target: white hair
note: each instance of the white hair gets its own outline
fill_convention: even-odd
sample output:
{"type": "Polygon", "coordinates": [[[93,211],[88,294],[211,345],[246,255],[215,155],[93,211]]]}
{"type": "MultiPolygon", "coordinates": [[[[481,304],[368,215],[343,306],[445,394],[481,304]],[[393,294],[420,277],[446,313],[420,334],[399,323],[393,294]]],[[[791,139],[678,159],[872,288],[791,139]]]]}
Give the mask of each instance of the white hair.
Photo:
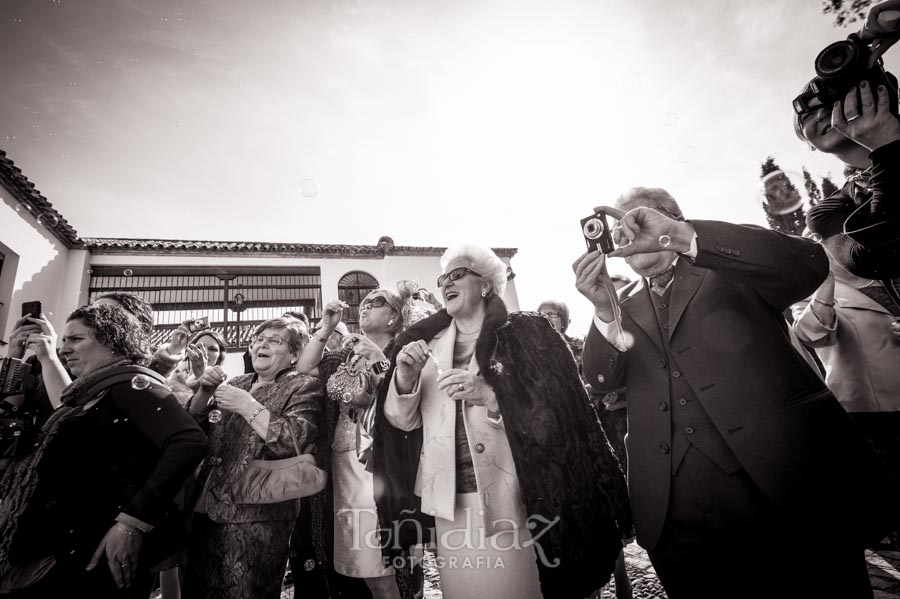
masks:
{"type": "Polygon", "coordinates": [[[507,265],[489,248],[476,244],[462,244],[448,248],[440,259],[442,274],[446,273],[450,264],[456,262],[460,262],[459,266],[464,266],[461,262],[466,261],[466,266],[477,273],[491,284],[491,290],[498,296],[502,298],[507,282],[507,265]]]}

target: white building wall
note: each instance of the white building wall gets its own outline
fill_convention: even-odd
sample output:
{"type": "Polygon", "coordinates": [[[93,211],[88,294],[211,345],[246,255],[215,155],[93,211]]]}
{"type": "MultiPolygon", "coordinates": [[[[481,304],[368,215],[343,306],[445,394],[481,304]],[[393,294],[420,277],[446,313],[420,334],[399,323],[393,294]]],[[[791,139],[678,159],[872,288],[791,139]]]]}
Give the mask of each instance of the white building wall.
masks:
{"type": "Polygon", "coordinates": [[[0,186],[0,250],[6,255],[0,278],[0,333],[4,342],[8,340],[16,320],[20,317],[22,302],[40,300],[45,313],[59,334],[69,312],[79,306],[80,298],[76,290],[76,275],[70,285],[65,284],[70,269],[85,269],[87,252],[80,252],[73,265],[68,264],[71,252],[27,210],[16,211],[17,203],[6,189],[0,186]]]}

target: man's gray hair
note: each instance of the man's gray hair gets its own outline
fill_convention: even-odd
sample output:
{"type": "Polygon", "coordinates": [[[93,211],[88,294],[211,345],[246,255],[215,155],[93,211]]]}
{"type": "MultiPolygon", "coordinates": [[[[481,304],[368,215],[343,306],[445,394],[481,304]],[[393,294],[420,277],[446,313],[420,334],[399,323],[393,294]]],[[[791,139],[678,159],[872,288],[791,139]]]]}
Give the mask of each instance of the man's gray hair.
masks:
{"type": "Polygon", "coordinates": [[[683,215],[677,201],[665,189],[659,188],[633,187],[619,196],[616,201],[616,207],[623,209],[630,209],[636,207],[630,204],[637,204],[641,206],[645,206],[665,214],[670,217],[682,219],[683,215]]]}

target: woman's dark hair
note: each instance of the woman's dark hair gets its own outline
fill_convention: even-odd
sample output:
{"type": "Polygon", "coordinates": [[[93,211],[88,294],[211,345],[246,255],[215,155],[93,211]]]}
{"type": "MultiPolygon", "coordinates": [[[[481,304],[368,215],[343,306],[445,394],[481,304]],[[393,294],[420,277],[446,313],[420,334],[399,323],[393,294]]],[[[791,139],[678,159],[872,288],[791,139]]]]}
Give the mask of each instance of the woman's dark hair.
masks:
{"type": "Polygon", "coordinates": [[[148,364],[151,356],[149,349],[149,337],[134,315],[122,307],[105,304],[98,305],[90,304],[78,308],[69,315],[66,321],[79,320],[91,331],[91,336],[99,343],[110,349],[118,356],[128,359],[137,364],[142,365],[148,364]]]}
{"type": "Polygon", "coordinates": [[[135,317],[141,327],[148,336],[152,335],[153,329],[153,309],[152,305],[142,298],[138,296],[122,292],[111,292],[103,295],[96,299],[109,299],[118,303],[122,308],[135,317]]]}
{"type": "Polygon", "coordinates": [[[219,348],[220,352],[216,364],[211,364],[208,366],[218,366],[224,361],[227,348],[227,345],[222,335],[215,331],[210,329],[206,329],[198,332],[190,339],[189,344],[194,344],[201,338],[205,336],[209,336],[214,339],[219,348]]]}

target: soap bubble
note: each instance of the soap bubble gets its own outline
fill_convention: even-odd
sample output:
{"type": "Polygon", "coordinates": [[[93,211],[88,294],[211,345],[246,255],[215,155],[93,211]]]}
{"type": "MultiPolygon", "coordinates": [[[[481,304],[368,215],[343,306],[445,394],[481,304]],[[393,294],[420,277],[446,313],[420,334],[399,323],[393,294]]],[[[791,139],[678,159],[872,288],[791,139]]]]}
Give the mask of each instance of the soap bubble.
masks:
{"type": "Polygon", "coordinates": [[[208,421],[214,424],[220,422],[223,416],[221,410],[214,409],[209,412],[208,417],[208,421]]]}
{"type": "Polygon", "coordinates": [[[300,187],[302,195],[308,198],[312,198],[316,196],[318,192],[317,184],[314,180],[310,179],[305,179],[300,182],[300,187]]]}
{"type": "Polygon", "coordinates": [[[768,174],[761,180],[757,194],[757,202],[765,208],[767,212],[778,215],[791,213],[801,207],[807,195],[803,175],[794,171],[778,169],[768,174]]]}
{"type": "Polygon", "coordinates": [[[151,383],[150,379],[147,375],[141,374],[137,374],[132,378],[131,383],[132,388],[136,390],[143,390],[148,388],[151,383]]]}
{"type": "Polygon", "coordinates": [[[127,268],[123,270],[123,275],[126,277],[131,277],[133,274],[133,270],[129,268],[127,268]]]}
{"type": "Polygon", "coordinates": [[[674,112],[669,112],[671,113],[666,114],[663,120],[665,126],[673,127],[678,123],[679,119],[679,114],[674,112]]]}
{"type": "Polygon", "coordinates": [[[56,227],[59,223],[59,218],[54,214],[49,212],[45,212],[37,215],[37,223],[49,227],[56,227]]]}

